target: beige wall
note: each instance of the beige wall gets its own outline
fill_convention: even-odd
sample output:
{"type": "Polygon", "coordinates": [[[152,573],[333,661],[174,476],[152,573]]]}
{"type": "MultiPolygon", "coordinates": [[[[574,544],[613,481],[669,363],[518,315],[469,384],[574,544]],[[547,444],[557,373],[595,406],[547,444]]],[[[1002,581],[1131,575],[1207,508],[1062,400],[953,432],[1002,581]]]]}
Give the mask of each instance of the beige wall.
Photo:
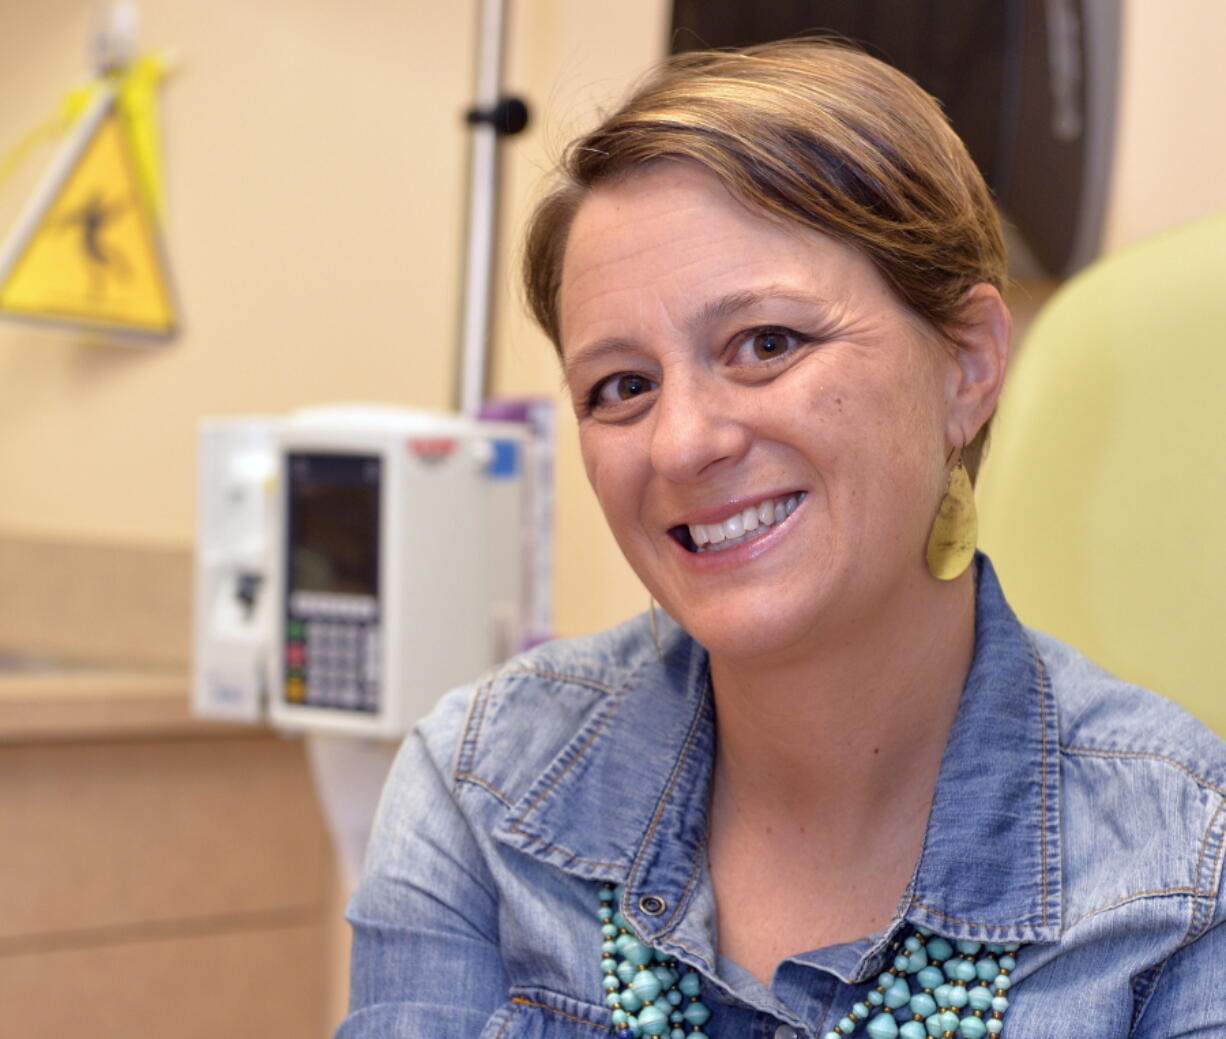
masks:
{"type": "MultiPolygon", "coordinates": [[[[163,90],[168,194],[168,245],[186,318],[184,334],[169,347],[136,350],[84,344],[75,336],[3,321],[0,330],[0,533],[187,546],[194,526],[194,427],[200,415],[283,411],[323,401],[386,400],[411,406],[445,408],[451,405],[459,306],[466,138],[459,119],[472,91],[476,2],[216,0],[212,3],[145,0],[141,42],[176,53],[179,69],[163,90]]],[[[508,82],[531,100],[537,121],[509,147],[506,226],[517,228],[555,145],[663,50],[666,30],[663,0],[630,0],[616,5],[558,0],[523,0],[513,14],[508,82]]],[[[0,151],[53,111],[63,90],[85,71],[94,4],[78,0],[0,0],[5,29],[0,46],[0,151]]],[[[602,626],[644,605],[592,507],[565,422],[560,470],[558,626],[566,634],[602,626]]],[[[559,384],[549,349],[518,317],[518,296],[504,278],[497,390],[554,394],[559,384]]],[[[8,230],[52,153],[47,147],[0,189],[0,229],[8,230]]]]}
{"type": "Polygon", "coordinates": [[[1107,252],[1146,236],[1226,207],[1226,134],[1222,133],[1221,99],[1226,88],[1226,70],[1221,59],[1226,42],[1226,5],[1219,0],[1124,0],[1124,31],[1121,60],[1120,111],[1107,223],[1104,229],[1104,248],[1107,252]]]}
{"type": "MultiPolygon", "coordinates": [[[[168,245],[185,314],[186,332],[172,346],[152,351],[97,349],[9,324],[0,328],[0,467],[5,488],[0,513],[3,528],[78,536],[188,543],[193,525],[193,428],[200,414],[281,410],[312,402],[387,395],[425,406],[446,404],[451,361],[452,309],[461,210],[462,140],[455,116],[471,73],[467,44],[473,32],[467,5],[309,2],[180,3],[159,0],[142,4],[145,44],[174,50],[180,69],[163,89],[168,193],[168,245]]],[[[51,108],[84,64],[93,3],[56,0],[48,3],[7,2],[0,67],[0,140],[8,141],[51,108]]]]}
{"type": "MultiPolygon", "coordinates": [[[[0,323],[0,532],[183,546],[192,541],[194,422],[203,414],[275,412],[322,401],[377,399],[424,407],[449,406],[457,330],[465,139],[458,118],[470,95],[476,3],[310,0],[146,0],[142,43],[176,52],[180,69],[164,90],[170,252],[185,311],[186,332],[168,348],[135,350],[83,345],[71,336],[0,323]]],[[[1221,92],[1220,47],[1226,35],[1226,7],[1215,0],[1132,0],[1126,5],[1124,117],[1108,233],[1111,246],[1226,204],[1226,141],[1201,114],[1221,92]]],[[[529,204],[561,143],[666,47],[667,5],[663,0],[520,0],[513,13],[507,83],[531,99],[536,117],[532,130],[509,145],[503,254],[508,256],[529,204]]],[[[0,149],[51,112],[62,90],[84,71],[93,4],[79,0],[0,0],[0,149]]],[[[645,597],[617,554],[584,483],[565,407],[560,440],[558,627],[564,635],[600,627],[643,607],[645,597]]],[[[520,314],[518,293],[505,263],[501,279],[496,386],[504,392],[554,393],[558,380],[548,348],[520,314]]],[[[49,152],[0,189],[0,229],[9,227],[49,152]]]]}
{"type": "MultiPolygon", "coordinates": [[[[532,100],[538,119],[530,140],[512,149],[507,171],[505,227],[498,328],[497,386],[508,392],[558,391],[561,380],[551,346],[526,317],[516,279],[519,236],[533,204],[547,182],[547,174],[566,142],[593,122],[597,111],[618,99],[633,80],[666,51],[670,6],[665,0],[630,0],[620,3],[602,3],[591,0],[520,0],[511,30],[513,43],[507,81],[532,100]]],[[[559,501],[557,559],[557,627],[566,635],[598,630],[645,609],[648,595],[621,556],[586,483],[568,399],[559,398],[559,501]]]]}

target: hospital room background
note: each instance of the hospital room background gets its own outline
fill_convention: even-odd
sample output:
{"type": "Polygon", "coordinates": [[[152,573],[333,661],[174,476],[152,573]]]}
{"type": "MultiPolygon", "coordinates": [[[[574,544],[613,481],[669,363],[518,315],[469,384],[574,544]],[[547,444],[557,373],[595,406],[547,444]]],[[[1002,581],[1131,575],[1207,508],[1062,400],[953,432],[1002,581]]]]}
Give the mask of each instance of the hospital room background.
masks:
{"type": "MultiPolygon", "coordinates": [[[[202,420],[290,415],[318,405],[363,401],[428,412],[455,412],[473,129],[463,119],[476,90],[481,4],[368,0],[142,0],[133,54],[157,55],[162,75],[151,91],[158,115],[162,259],[174,286],[174,334],[150,337],[6,314],[0,300],[0,1034],[63,1037],[327,1036],[345,1013],[348,930],[341,915],[360,861],[363,809],[395,744],[390,731],[340,738],[267,718],[236,722],[193,704],[193,663],[199,651],[199,466],[202,420]]],[[[516,279],[517,236],[563,143],[611,105],[673,42],[673,5],[663,0],[520,0],[507,6],[503,89],[527,100],[532,116],[525,131],[502,141],[489,328],[489,397],[555,404],[552,494],[526,524],[548,534],[546,574],[549,634],[566,637],[600,629],[647,608],[647,595],[621,558],[588,490],[552,348],[526,317],[516,279]]],[[[1226,6],[1216,0],[1100,0],[1118,22],[1118,52],[1096,262],[1104,264],[1226,209],[1226,135],[1222,131],[1226,6]]],[[[108,9],[82,0],[0,1],[0,242],[20,223],[63,142],[63,99],[95,70],[94,42],[108,9]]],[[[1018,272],[1011,298],[1022,344],[1066,279],[1036,266],[1018,272]]],[[[466,507],[460,499],[430,502],[435,512],[466,507]]],[[[418,438],[426,455],[440,446],[438,436],[418,438]]],[[[493,443],[485,472],[506,446],[493,443]]]]}

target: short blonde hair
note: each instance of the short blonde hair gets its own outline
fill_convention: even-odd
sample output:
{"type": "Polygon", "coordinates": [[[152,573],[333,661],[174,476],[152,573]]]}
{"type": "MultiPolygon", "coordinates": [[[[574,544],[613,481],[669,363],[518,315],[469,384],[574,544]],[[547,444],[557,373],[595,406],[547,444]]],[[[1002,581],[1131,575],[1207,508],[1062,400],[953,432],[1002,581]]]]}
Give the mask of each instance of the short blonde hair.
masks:
{"type": "MultiPolygon", "coordinates": [[[[778,42],[740,50],[684,53],[666,61],[602,124],[569,145],[558,168],[563,182],[537,206],[527,232],[522,270],[530,311],[559,351],[558,296],[567,237],[574,214],[590,189],[658,159],[685,159],[704,167],[746,204],[783,222],[821,232],[857,248],[870,259],[900,300],[944,336],[955,330],[967,290],[983,281],[1002,289],[1006,279],[1006,258],[999,217],[983,178],[935,100],[901,72],[844,43],[813,38],[778,42]]],[[[962,453],[972,477],[977,470],[987,426],[962,453]]]]}

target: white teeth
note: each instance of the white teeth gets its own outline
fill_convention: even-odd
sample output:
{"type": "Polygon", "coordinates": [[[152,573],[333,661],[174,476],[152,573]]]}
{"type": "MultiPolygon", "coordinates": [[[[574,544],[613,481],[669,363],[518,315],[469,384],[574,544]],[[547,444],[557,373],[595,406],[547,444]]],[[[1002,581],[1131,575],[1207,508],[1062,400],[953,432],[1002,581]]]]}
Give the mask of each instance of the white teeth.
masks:
{"type": "Polygon", "coordinates": [[[752,536],[757,536],[775,523],[781,522],[792,514],[804,496],[802,492],[787,497],[765,501],[756,506],[751,506],[719,523],[689,525],[690,536],[699,551],[716,546],[729,547],[733,544],[752,536]]]}

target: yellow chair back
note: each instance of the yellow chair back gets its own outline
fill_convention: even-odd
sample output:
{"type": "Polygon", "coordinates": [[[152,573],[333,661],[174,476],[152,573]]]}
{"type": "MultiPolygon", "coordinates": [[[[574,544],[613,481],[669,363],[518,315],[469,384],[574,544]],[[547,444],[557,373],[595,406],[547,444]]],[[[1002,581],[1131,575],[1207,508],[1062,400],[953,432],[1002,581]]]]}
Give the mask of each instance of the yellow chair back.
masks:
{"type": "Polygon", "coordinates": [[[1164,693],[1226,737],[1226,219],[1226,213],[1176,229],[1109,256],[1067,283],[1041,312],[1024,343],[1007,384],[978,491],[982,545],[997,567],[1007,594],[1023,622],[1058,636],[1121,677],[1164,693]]]}

